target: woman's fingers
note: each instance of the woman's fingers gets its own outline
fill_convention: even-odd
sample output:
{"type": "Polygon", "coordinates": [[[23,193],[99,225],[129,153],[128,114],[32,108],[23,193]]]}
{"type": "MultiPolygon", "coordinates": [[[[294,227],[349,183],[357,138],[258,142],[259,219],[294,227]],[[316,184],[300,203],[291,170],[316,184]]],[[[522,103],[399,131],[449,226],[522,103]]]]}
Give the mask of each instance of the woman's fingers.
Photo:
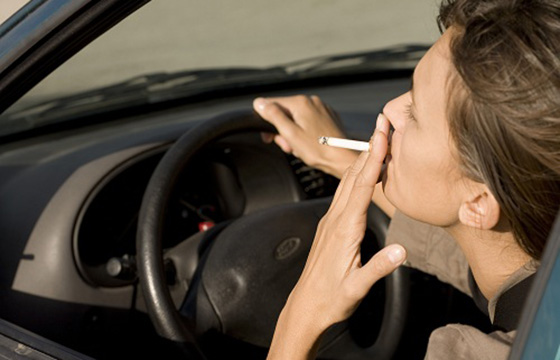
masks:
{"type": "Polygon", "coordinates": [[[280,135],[291,139],[301,130],[298,126],[278,104],[267,99],[261,98],[256,98],[253,103],[254,110],[265,120],[269,122],[276,127],[280,135]]]}
{"type": "Polygon", "coordinates": [[[335,193],[330,209],[341,208],[339,209],[344,209],[347,203],[357,177],[360,172],[365,164],[369,156],[369,152],[362,152],[358,157],[354,163],[346,170],[343,176],[335,193]]]}
{"type": "Polygon", "coordinates": [[[360,215],[367,212],[376,185],[382,170],[384,158],[387,152],[387,135],[379,130],[376,130],[373,137],[370,154],[361,170],[356,176],[356,180],[354,181],[353,188],[348,198],[348,216],[360,215]]]}
{"type": "Polygon", "coordinates": [[[292,147],[286,139],[280,135],[275,134],[266,132],[262,132],[264,133],[261,133],[261,138],[264,143],[269,144],[273,142],[275,142],[284,152],[288,153],[292,153],[293,151],[292,147]]]}
{"type": "Polygon", "coordinates": [[[286,153],[293,153],[293,149],[291,145],[286,139],[286,138],[280,135],[276,135],[275,137],[274,135],[274,142],[286,153]]]}
{"type": "Polygon", "coordinates": [[[289,115],[293,117],[304,109],[312,107],[316,107],[319,98],[315,96],[297,95],[292,96],[280,97],[272,97],[266,98],[267,101],[273,103],[277,104],[290,112],[289,115]]]}
{"type": "Polygon", "coordinates": [[[369,153],[363,152],[354,163],[346,172],[342,179],[331,206],[332,212],[336,209],[341,212],[348,208],[348,215],[353,216],[367,212],[378,179],[382,170],[383,163],[387,150],[387,135],[379,130],[376,130],[370,143],[371,149],[369,153]]]}
{"type": "Polygon", "coordinates": [[[275,134],[267,132],[263,132],[262,134],[261,132],[261,138],[263,142],[268,144],[273,142],[274,140],[275,134]]]}
{"type": "MultiPolygon", "coordinates": [[[[319,224],[316,239],[313,243],[310,253],[310,257],[312,257],[315,251],[315,249],[325,227],[327,228],[327,232],[331,231],[332,224],[337,227],[346,226],[354,226],[351,224],[337,224],[339,215],[342,214],[347,205],[348,199],[353,188],[356,176],[365,164],[369,155],[367,152],[362,152],[355,162],[347,169],[340,182],[335,193],[327,214],[324,216],[319,224]]],[[[362,230],[354,229],[358,231],[362,230]]]]}
{"type": "Polygon", "coordinates": [[[376,129],[381,131],[382,132],[387,135],[389,134],[390,126],[390,124],[388,120],[385,116],[384,114],[380,113],[377,118],[376,123],[376,129]]]}
{"type": "Polygon", "coordinates": [[[406,260],[407,252],[403,246],[396,244],[392,244],[382,249],[378,252],[361,268],[357,270],[357,277],[355,286],[356,286],[362,289],[367,293],[373,284],[382,278],[390,274],[401,265],[406,260]]]}

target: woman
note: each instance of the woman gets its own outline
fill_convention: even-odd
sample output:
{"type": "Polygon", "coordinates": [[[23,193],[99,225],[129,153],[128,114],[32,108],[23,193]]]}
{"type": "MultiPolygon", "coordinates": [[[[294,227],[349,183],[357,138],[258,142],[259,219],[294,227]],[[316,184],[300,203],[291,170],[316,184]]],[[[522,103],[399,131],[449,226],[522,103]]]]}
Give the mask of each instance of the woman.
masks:
{"type": "MultiPolygon", "coordinates": [[[[316,140],[319,136],[343,136],[328,108],[316,97],[295,97],[255,100],[255,110],[278,129],[279,135],[267,135],[285,151],[292,153],[306,162],[342,179],[329,211],[321,221],[306,265],[279,318],[268,358],[298,359],[314,357],[321,335],[329,326],[350,316],[371,285],[403,263],[407,256],[410,265],[436,275],[474,297],[487,307],[490,319],[495,322],[496,307],[508,292],[521,284],[535,272],[560,201],[560,3],[555,0],[450,0],[441,5],[439,21],[444,33],[417,65],[410,91],[387,103],[378,119],[371,142],[372,152],[358,155],[351,151],[321,147],[316,140]],[[359,248],[366,224],[366,212],[370,198],[392,218],[387,242],[399,242],[383,249],[366,264],[360,263],[359,248]],[[375,186],[384,159],[388,165],[382,183],[375,186]],[[391,125],[395,128],[390,140],[388,136],[391,125]]],[[[466,325],[449,325],[433,331],[428,346],[426,358],[506,358],[516,331],[508,325],[488,335],[466,325]]]]}

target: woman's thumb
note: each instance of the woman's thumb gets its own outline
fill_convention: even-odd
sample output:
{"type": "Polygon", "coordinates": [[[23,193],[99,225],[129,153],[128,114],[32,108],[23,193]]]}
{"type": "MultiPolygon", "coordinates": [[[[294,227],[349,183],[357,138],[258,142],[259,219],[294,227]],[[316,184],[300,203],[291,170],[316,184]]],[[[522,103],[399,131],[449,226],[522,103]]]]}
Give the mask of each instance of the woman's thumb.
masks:
{"type": "Polygon", "coordinates": [[[401,265],[406,260],[407,254],[406,249],[402,246],[398,244],[393,244],[387,246],[375,254],[360,270],[363,273],[361,277],[366,282],[362,285],[368,289],[376,282],[382,278],[388,275],[401,265]]]}

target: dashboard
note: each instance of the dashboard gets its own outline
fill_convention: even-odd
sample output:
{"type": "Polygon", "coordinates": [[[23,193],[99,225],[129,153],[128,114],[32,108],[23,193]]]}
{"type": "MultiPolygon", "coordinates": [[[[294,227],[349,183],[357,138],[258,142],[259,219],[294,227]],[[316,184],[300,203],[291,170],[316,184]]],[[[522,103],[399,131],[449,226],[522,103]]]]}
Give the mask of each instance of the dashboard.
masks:
{"type": "MultiPolygon", "coordinates": [[[[176,139],[191,128],[218,115],[239,110],[250,111],[253,97],[240,96],[236,98],[219,99],[92,125],[0,145],[0,260],[3,265],[0,280],[3,295],[0,299],[0,311],[3,318],[50,338],[80,348],[84,332],[105,316],[105,329],[113,329],[119,313],[125,318],[130,310],[144,311],[143,299],[133,272],[113,271],[115,263],[125,268],[135,257],[135,240],[138,214],[144,190],[159,160],[176,139]]],[[[225,138],[204,148],[182,171],[180,180],[165,215],[164,248],[169,248],[215,224],[280,204],[327,196],[335,191],[337,180],[305,165],[295,158],[282,152],[273,144],[264,144],[258,133],[242,133],[225,138]]],[[[300,93],[317,95],[338,111],[349,137],[367,140],[373,131],[376,115],[387,101],[405,91],[409,85],[409,79],[399,78],[325,87],[293,90],[259,95],[264,96],[280,96],[300,93]]],[[[101,336],[109,336],[110,331],[100,330],[101,336]]]]}
{"type": "MultiPolygon", "coordinates": [[[[264,145],[257,134],[246,134],[230,137],[210,146],[197,156],[182,172],[165,216],[164,249],[173,247],[190,236],[206,230],[217,224],[272,206],[332,194],[337,183],[336,179],[305,165],[297,159],[279,152],[275,147],[264,145]]],[[[168,146],[161,146],[128,160],[110,173],[93,190],[79,213],[73,240],[75,258],[82,277],[95,287],[118,287],[132,284],[137,280],[131,271],[123,271],[123,267],[134,266],[135,242],[139,211],[144,191],[152,173],[168,146]],[[108,267],[113,264],[119,268],[113,271],[108,267]]]]}

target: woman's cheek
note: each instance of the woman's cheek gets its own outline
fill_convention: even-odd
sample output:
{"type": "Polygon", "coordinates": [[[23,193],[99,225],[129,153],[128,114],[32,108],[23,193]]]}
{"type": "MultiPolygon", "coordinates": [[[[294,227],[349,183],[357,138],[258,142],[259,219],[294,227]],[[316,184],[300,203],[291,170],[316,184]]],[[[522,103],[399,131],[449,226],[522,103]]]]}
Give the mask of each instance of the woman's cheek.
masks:
{"type": "Polygon", "coordinates": [[[401,131],[394,131],[391,141],[391,162],[393,162],[395,169],[400,174],[403,170],[403,159],[406,159],[408,150],[408,143],[407,139],[406,134],[401,131]]]}
{"type": "MultiPolygon", "coordinates": [[[[422,156],[423,150],[419,145],[418,140],[415,135],[413,130],[409,129],[404,129],[407,131],[394,131],[391,146],[391,160],[389,164],[388,189],[391,194],[387,194],[387,198],[392,197],[395,201],[404,202],[411,200],[409,198],[414,191],[413,189],[415,185],[418,173],[423,167],[423,161],[422,156]]],[[[397,203],[393,205],[398,207],[397,203]]]]}

